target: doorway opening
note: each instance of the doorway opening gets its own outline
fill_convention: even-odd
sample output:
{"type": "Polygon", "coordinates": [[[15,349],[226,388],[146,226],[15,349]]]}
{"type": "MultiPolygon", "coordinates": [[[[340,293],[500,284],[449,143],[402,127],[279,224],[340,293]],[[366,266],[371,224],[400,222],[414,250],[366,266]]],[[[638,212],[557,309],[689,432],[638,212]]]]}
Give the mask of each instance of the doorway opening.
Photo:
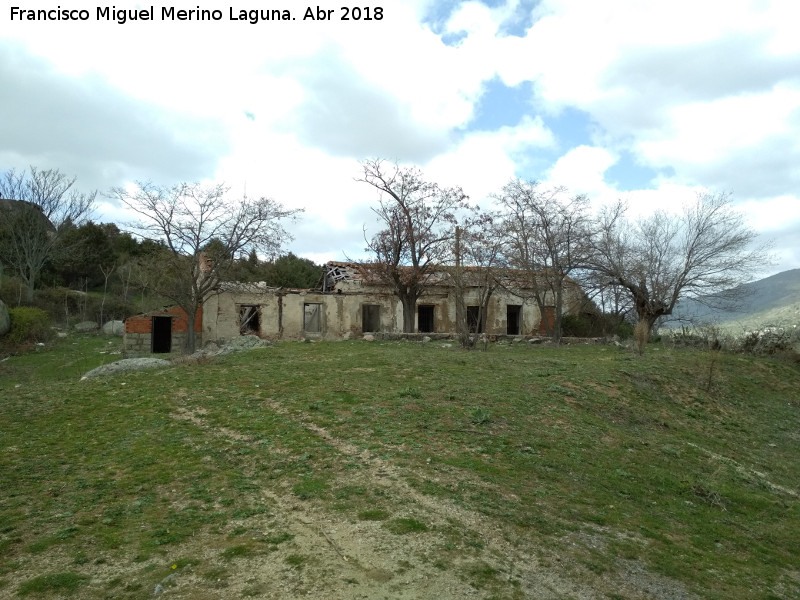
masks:
{"type": "Polygon", "coordinates": [[[479,334],[484,333],[485,329],[486,316],[485,311],[482,311],[480,306],[467,306],[467,324],[469,333],[477,333],[479,334]]]}
{"type": "Polygon", "coordinates": [[[521,319],[522,305],[507,305],[507,335],[521,335],[521,319]]]}
{"type": "Polygon", "coordinates": [[[429,333],[434,332],[434,305],[418,305],[418,332],[425,333],[429,333]]]}
{"type": "Polygon", "coordinates": [[[152,316],[151,336],[152,344],[152,353],[171,353],[171,334],[172,318],[165,316],[152,316]]]}

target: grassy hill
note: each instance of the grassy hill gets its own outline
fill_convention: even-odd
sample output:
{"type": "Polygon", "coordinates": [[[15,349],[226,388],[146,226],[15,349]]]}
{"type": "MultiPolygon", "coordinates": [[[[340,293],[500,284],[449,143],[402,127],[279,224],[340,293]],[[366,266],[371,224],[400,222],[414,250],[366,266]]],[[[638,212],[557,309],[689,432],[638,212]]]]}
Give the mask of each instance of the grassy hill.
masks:
{"type": "Polygon", "coordinates": [[[46,350],[0,364],[0,597],[153,598],[497,598],[736,599],[800,597],[800,371],[797,365],[771,360],[651,346],[643,357],[609,346],[533,347],[497,344],[488,352],[468,352],[440,343],[295,343],[152,371],[79,382],[81,372],[111,359],[116,346],[99,337],[71,337],[46,350]]]}

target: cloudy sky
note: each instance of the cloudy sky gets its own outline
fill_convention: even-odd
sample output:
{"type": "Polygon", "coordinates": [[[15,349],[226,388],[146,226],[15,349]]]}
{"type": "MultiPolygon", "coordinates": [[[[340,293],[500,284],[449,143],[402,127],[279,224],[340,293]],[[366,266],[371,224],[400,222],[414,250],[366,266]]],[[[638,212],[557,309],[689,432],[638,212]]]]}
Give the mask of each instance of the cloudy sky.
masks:
{"type": "MultiPolygon", "coordinates": [[[[775,263],[764,274],[800,267],[800,5],[794,0],[672,0],[481,0],[386,0],[360,4],[361,20],[343,20],[342,2],[308,5],[292,0],[175,3],[17,0],[0,8],[0,168],[55,167],[77,176],[82,188],[103,190],[139,179],[165,184],[204,180],[225,181],[237,193],[271,196],[289,207],[306,208],[289,249],[318,262],[362,255],[364,226],[375,231],[370,209],[376,198],[374,190],[357,181],[360,160],[379,157],[421,167],[428,178],[443,185],[459,185],[479,205],[513,176],[567,186],[601,203],[626,198],[634,215],[660,208],[676,209],[702,189],[730,193],[756,230],[774,242],[775,263]],[[11,4],[26,9],[84,9],[86,20],[45,21],[13,18],[11,4]],[[120,22],[97,13],[110,6],[120,9],[153,9],[154,20],[120,22]],[[219,10],[219,20],[164,19],[163,8],[219,10]],[[294,20],[254,20],[239,12],[262,8],[286,10],[294,20]],[[307,6],[323,8],[330,20],[304,19],[307,6]]],[[[99,222],[123,222],[123,211],[105,199],[94,217],[99,222]]]]}

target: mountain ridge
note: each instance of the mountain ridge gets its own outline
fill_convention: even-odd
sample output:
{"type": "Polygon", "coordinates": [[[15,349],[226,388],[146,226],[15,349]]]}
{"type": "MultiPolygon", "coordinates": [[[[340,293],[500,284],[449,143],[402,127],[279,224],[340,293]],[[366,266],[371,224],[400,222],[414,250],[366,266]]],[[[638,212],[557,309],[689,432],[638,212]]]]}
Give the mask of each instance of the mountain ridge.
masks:
{"type": "Polygon", "coordinates": [[[697,324],[717,324],[727,328],[738,327],[749,329],[771,326],[791,326],[800,324],[800,269],[792,269],[755,281],[732,288],[743,296],[734,309],[726,310],[706,306],[702,301],[692,299],[679,302],[670,320],[674,326],[687,321],[697,324]]]}

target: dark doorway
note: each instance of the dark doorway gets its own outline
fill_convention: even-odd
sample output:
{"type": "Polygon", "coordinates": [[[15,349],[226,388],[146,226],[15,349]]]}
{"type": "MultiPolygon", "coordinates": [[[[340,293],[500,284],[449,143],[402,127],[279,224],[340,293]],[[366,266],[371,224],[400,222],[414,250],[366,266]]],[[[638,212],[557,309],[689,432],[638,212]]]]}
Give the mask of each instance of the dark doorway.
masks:
{"type": "Polygon", "coordinates": [[[362,332],[376,332],[380,331],[380,305],[363,304],[362,307],[362,332]]]}
{"type": "Polygon", "coordinates": [[[434,332],[434,305],[418,305],[418,332],[427,333],[434,332]]]}
{"type": "Polygon", "coordinates": [[[152,353],[171,353],[171,332],[172,318],[163,316],[153,316],[152,321],[151,339],[152,341],[152,353]]]}
{"type": "Polygon", "coordinates": [[[477,306],[467,306],[467,319],[468,331],[471,333],[484,333],[486,317],[485,312],[481,310],[481,307],[477,306]]]}
{"type": "Polygon", "coordinates": [[[521,315],[522,305],[507,305],[507,335],[521,335],[521,315]]]}

